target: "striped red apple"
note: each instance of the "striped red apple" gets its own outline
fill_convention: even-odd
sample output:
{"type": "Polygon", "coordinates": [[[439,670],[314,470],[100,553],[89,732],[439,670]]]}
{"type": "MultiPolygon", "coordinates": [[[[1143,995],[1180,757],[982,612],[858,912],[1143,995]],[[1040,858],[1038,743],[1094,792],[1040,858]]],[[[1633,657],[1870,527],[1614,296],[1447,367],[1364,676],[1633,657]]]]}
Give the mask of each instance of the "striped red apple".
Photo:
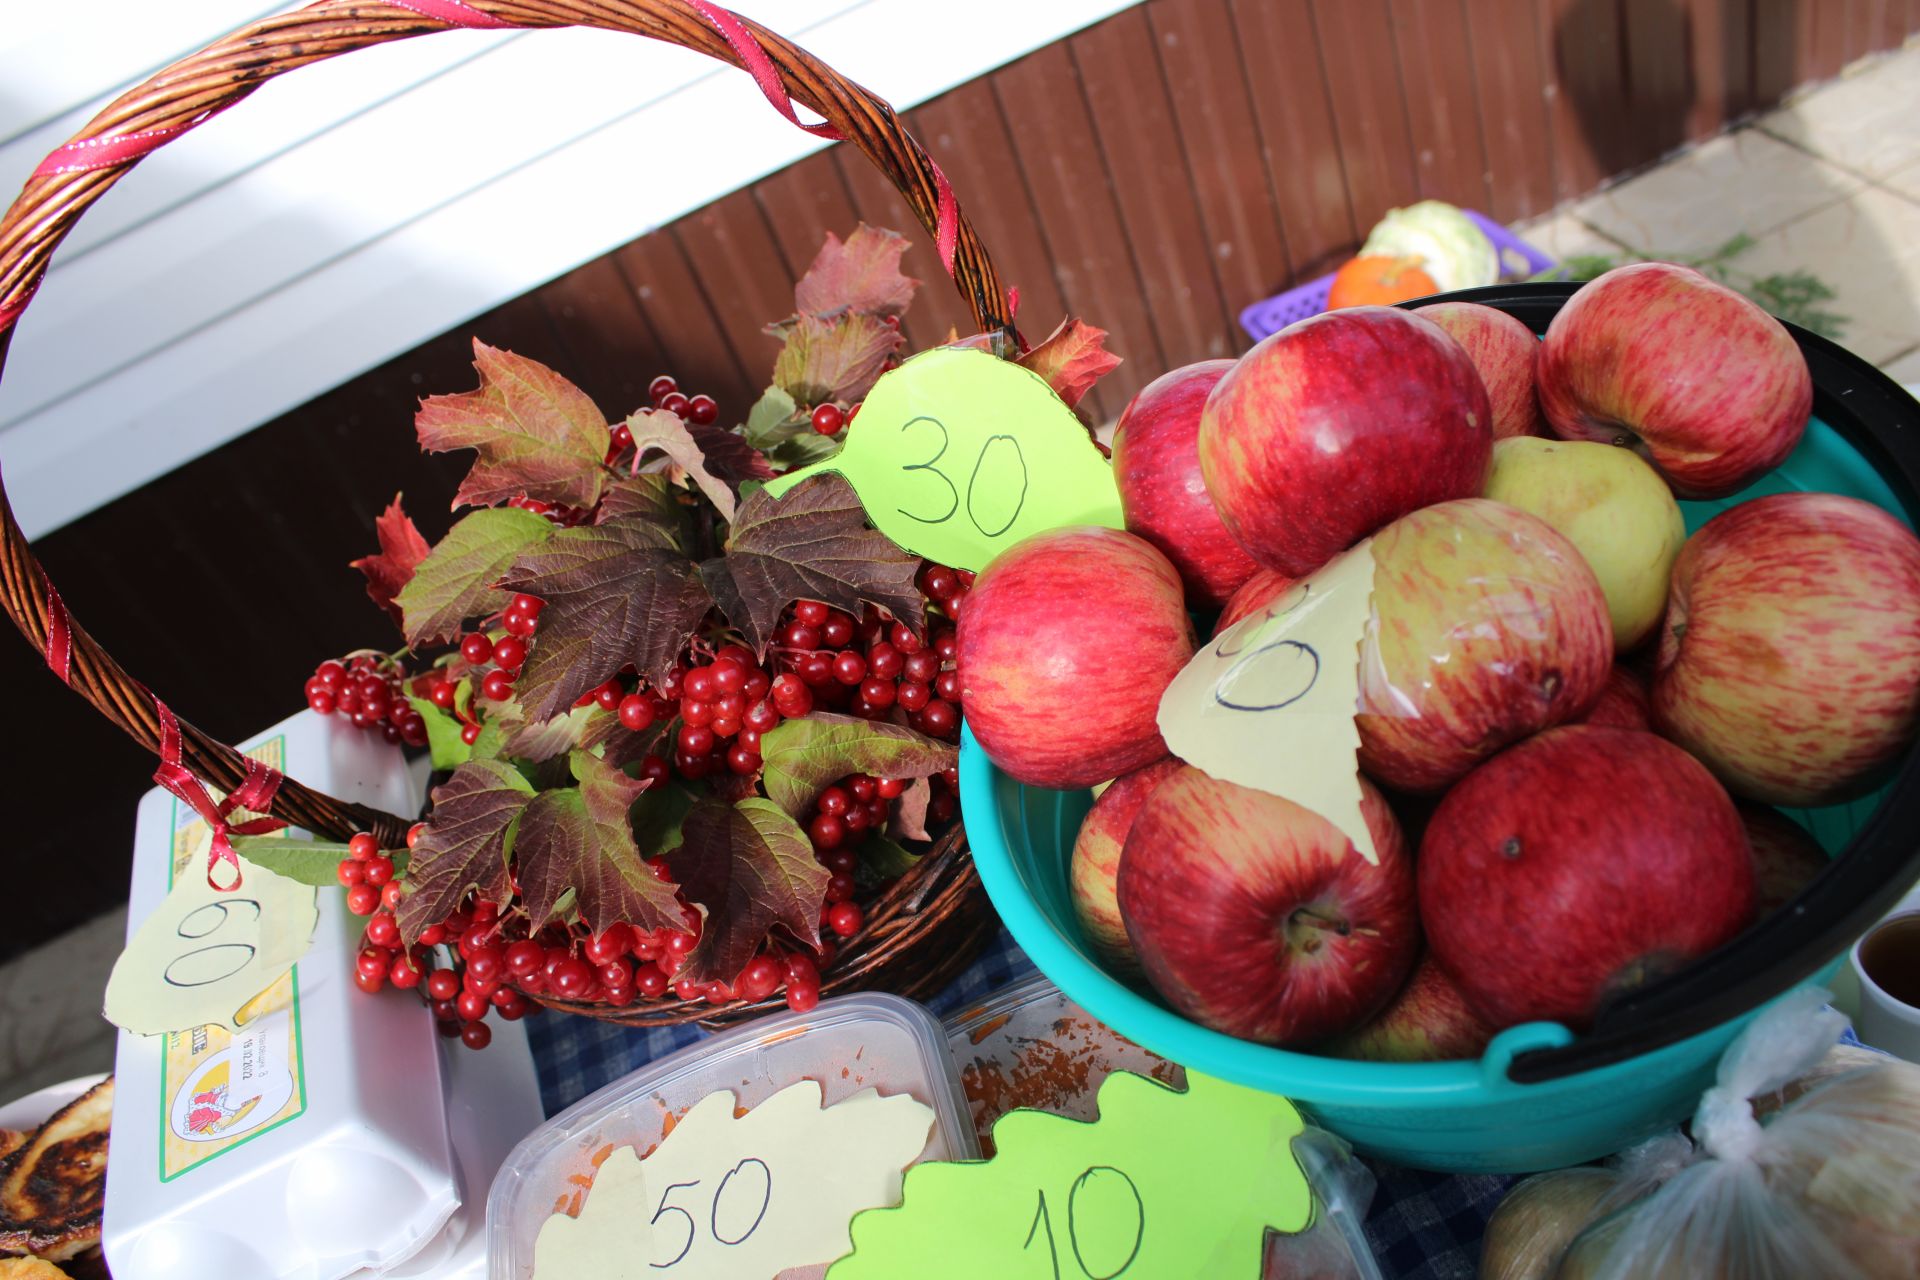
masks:
{"type": "Polygon", "coordinates": [[[1138,973],[1138,964],[1117,904],[1117,880],[1119,864],[1126,838],[1142,805],[1157,786],[1184,766],[1170,757],[1123,775],[1102,791],[1081,824],[1069,860],[1069,888],[1074,909],[1088,943],[1112,972],[1138,973]]]}
{"type": "Polygon", "coordinates": [[[1442,301],[1414,308],[1417,314],[1434,322],[1454,338],[1468,355],[1487,390],[1492,416],[1492,430],[1495,440],[1520,436],[1543,436],[1549,434],[1535,391],[1535,365],[1540,344],[1535,334],[1520,320],[1495,308],[1462,301],[1442,301]]]}

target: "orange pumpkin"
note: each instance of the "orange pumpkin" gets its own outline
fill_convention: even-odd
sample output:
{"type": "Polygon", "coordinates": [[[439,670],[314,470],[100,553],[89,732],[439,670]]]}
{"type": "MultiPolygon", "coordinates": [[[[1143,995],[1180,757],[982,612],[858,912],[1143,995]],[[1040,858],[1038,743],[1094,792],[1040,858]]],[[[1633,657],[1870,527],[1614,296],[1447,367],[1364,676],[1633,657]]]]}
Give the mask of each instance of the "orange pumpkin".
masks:
{"type": "Polygon", "coordinates": [[[1437,293],[1438,285],[1422,268],[1424,259],[1417,256],[1368,255],[1353,258],[1336,273],[1329,294],[1328,309],[1373,304],[1388,305],[1437,293]]]}

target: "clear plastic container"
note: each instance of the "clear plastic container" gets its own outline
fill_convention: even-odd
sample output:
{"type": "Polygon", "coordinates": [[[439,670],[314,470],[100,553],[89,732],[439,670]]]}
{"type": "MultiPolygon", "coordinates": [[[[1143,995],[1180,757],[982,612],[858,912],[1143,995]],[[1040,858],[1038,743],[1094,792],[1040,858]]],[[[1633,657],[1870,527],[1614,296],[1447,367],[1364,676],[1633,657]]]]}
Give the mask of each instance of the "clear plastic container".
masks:
{"type": "MultiPolygon", "coordinates": [[[[1084,1011],[1042,975],[998,991],[947,1021],[948,1043],[981,1150],[992,1153],[991,1125],[1010,1110],[1025,1107],[1083,1121],[1096,1119],[1098,1087],[1114,1071],[1129,1071],[1184,1088],[1184,1069],[1130,1041],[1084,1011]]],[[[1311,1126],[1292,1144],[1313,1189],[1314,1217],[1305,1232],[1271,1235],[1265,1257],[1264,1280],[1379,1280],[1380,1274],[1361,1226],[1375,1189],[1375,1179],[1341,1139],[1311,1126]]]]}
{"type": "MultiPolygon", "coordinates": [[[[739,1106],[749,1109],[799,1080],[818,1080],[828,1107],[868,1087],[887,1095],[906,1094],[934,1108],[935,1122],[921,1159],[947,1160],[977,1158],[978,1149],[939,1023],[919,1004],[886,994],[856,994],[823,1002],[810,1013],[764,1018],[688,1046],[586,1097],[533,1132],[510,1154],[493,1183],[487,1206],[489,1280],[530,1280],[534,1242],[545,1219],[583,1193],[577,1176],[592,1174],[594,1155],[607,1146],[631,1145],[644,1157],[687,1110],[714,1091],[733,1090],[739,1106]]],[[[783,1271],[783,1280],[820,1276],[825,1265],[783,1271]]]]}

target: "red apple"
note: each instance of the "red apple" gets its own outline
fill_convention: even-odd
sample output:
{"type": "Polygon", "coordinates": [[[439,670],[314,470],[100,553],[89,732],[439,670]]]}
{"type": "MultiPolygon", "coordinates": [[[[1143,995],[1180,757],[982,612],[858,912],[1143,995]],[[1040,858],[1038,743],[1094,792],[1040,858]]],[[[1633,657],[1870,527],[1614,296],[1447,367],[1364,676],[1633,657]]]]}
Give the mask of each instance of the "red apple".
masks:
{"type": "Polygon", "coordinates": [[[1217,608],[1255,572],[1257,566],[1228,532],[1207,493],[1201,476],[1197,440],[1202,409],[1209,393],[1234,362],[1218,358],[1189,365],[1162,375],[1142,389],[1122,412],[1112,442],[1112,464],[1128,530],[1158,547],[1179,570],[1191,602],[1198,607],[1217,608]]]}
{"type": "Polygon", "coordinates": [[[1412,870],[1397,823],[1377,790],[1363,781],[1362,811],[1376,846],[1378,865],[1366,862],[1346,836],[1321,815],[1272,794],[1214,779],[1185,765],[1155,788],[1136,817],[1119,865],[1119,903],[1128,933],[1151,985],[1178,1013],[1217,1031],[1270,1044],[1299,1045],[1357,1027],[1393,997],[1413,963],[1418,943],[1412,870]]]}
{"type": "Polygon", "coordinates": [[[1652,731],[1649,693],[1644,681],[1628,668],[1617,663],[1611,669],[1599,698],[1580,723],[1645,731],[1652,731]]]}
{"type": "Polygon", "coordinates": [[[1213,635],[1217,636],[1235,623],[1267,606],[1287,592],[1297,580],[1269,569],[1259,569],[1228,600],[1214,626],[1213,635]]]}
{"type": "Polygon", "coordinates": [[[1101,793],[1082,822],[1070,857],[1069,884],[1073,905],[1085,935],[1097,956],[1113,971],[1130,974],[1139,970],[1117,903],[1117,876],[1123,846],[1141,805],[1160,783],[1183,767],[1180,761],[1169,757],[1118,778],[1101,793]]]}
{"type": "Polygon", "coordinates": [[[1825,852],[1808,830],[1771,807],[1743,803],[1737,806],[1753,853],[1757,894],[1757,914],[1764,917],[1780,909],[1798,895],[1830,862],[1825,852]]]}
{"type": "Polygon", "coordinates": [[[1734,802],[1703,765],[1669,742],[1639,731],[1580,725],[1549,730],[1500,754],[1462,780],[1444,799],[1425,833],[1418,860],[1419,903],[1433,954],[1480,1014],[1496,1027],[1550,1019],[1583,1030],[1606,1000],[1664,975],[1726,942],[1753,918],[1755,886],[1751,852],[1734,802]]]}
{"type": "Polygon", "coordinates": [[[1417,313],[1438,325],[1463,346],[1487,390],[1492,414],[1492,430],[1495,440],[1515,436],[1543,436],[1549,434],[1535,391],[1535,365],[1540,343],[1535,334],[1520,320],[1498,309],[1468,302],[1444,301],[1415,308],[1417,313]]]}
{"type": "Polygon", "coordinates": [[[1258,563],[1296,577],[1311,573],[1339,552],[1407,512],[1450,499],[1478,495],[1489,472],[1492,417],[1485,388],[1464,350],[1433,322],[1405,310],[1357,306],[1304,319],[1256,344],[1216,385],[1204,408],[1198,447],[1205,484],[1227,527],[1258,563]]]}
{"type": "Polygon", "coordinates": [[[1812,385],[1805,357],[1782,324],[1746,298],[1689,268],[1666,263],[1640,263],[1611,270],[1577,291],[1552,319],[1541,347],[1537,368],[1539,402],[1554,432],[1565,438],[1631,445],[1649,459],[1681,497],[1710,498],[1733,494],[1784,460],[1801,439],[1811,409],[1812,385]]]}
{"type": "Polygon", "coordinates": [[[1036,533],[997,556],[977,577],[958,625],[957,667],[967,719],[978,742],[995,764],[1025,784],[1055,789],[1082,789],[1141,767],[1168,754],[1155,722],[1161,693],[1192,656],[1196,644],[1178,573],[1158,550],[1132,534],[1099,527],[1071,527],[1036,533]]]}
{"type": "Polygon", "coordinates": [[[1853,799],[1872,790],[1920,731],[1920,540],[1894,517],[1864,501],[1828,494],[1791,493],[1760,497],[1722,512],[1695,533],[1676,558],[1652,689],[1654,727],[1704,761],[1736,795],[1766,803],[1808,808],[1853,799]]]}
{"type": "Polygon", "coordinates": [[[1614,640],[1605,596],[1585,559],[1568,540],[1535,516],[1485,499],[1466,499],[1429,507],[1399,519],[1375,536],[1373,614],[1361,647],[1359,705],[1360,763],[1367,773],[1392,788],[1420,793],[1441,789],[1511,742],[1554,725],[1575,721],[1592,707],[1608,678],[1614,640]]]}
{"type": "Polygon", "coordinates": [[[1403,1062],[1478,1058],[1495,1031],[1472,1010],[1457,986],[1429,956],[1422,956],[1406,984],[1378,1015],[1357,1029],[1324,1043],[1319,1051],[1333,1056],[1367,1060],[1403,1062]]]}

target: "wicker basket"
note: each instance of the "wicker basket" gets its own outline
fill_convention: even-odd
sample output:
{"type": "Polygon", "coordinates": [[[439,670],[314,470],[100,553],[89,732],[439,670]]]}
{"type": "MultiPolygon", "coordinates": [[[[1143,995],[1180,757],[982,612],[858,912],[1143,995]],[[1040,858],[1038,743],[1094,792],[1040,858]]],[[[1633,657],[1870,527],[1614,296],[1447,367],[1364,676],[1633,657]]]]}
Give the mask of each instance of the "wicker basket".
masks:
{"type": "MultiPolygon", "coordinates": [[[[0,224],[0,373],[13,331],[59,244],[85,211],[141,158],[236,103],[273,77],[323,59],[390,41],[455,29],[589,27],[628,32],[682,46],[751,72],[767,99],[796,125],[855,146],[895,184],[940,248],[941,259],[983,331],[1002,330],[1016,338],[996,270],[938,168],[886,103],[770,30],[699,0],[403,0],[397,3],[321,2],[253,24],[166,68],[114,101],[38,168],[0,224]],[[824,117],[823,125],[802,125],[792,110],[795,101],[824,117]]],[[[208,818],[220,848],[226,832],[257,824],[227,822],[233,811],[260,812],[335,840],[371,830],[386,847],[400,843],[409,820],[330,797],[269,773],[174,714],[72,620],[28,543],[0,487],[0,583],[8,616],[62,679],[162,761],[155,778],[208,818]],[[216,805],[210,788],[228,796],[216,805]]],[[[911,995],[936,989],[967,964],[996,926],[957,824],[869,908],[863,930],[845,941],[823,979],[823,993],[876,985],[911,995]]],[[[732,1021],[775,1006],[664,1001],[620,1009],[540,998],[553,1007],[634,1025],[732,1021]]]]}

